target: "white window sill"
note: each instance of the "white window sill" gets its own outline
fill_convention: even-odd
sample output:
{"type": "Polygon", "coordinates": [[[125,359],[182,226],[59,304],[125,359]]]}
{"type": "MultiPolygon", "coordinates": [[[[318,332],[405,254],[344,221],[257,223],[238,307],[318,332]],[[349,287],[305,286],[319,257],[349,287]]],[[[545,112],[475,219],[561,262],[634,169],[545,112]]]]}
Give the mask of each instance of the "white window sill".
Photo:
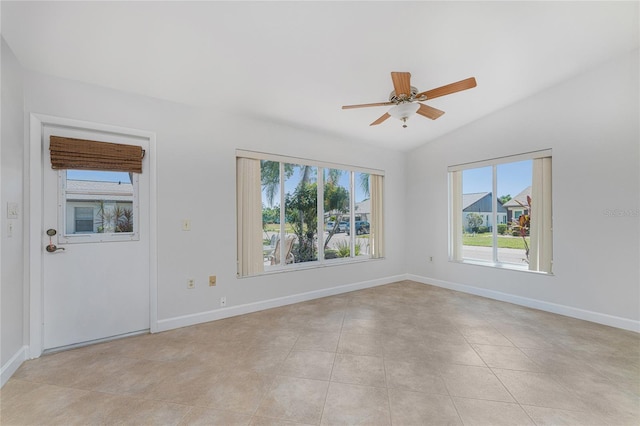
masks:
{"type": "Polygon", "coordinates": [[[268,275],[298,271],[331,267],[376,261],[384,260],[384,258],[372,258],[364,256],[360,257],[345,259],[333,259],[325,260],[321,263],[318,261],[313,261],[294,264],[290,264],[283,266],[265,266],[265,271],[257,274],[245,276],[237,276],[238,279],[250,278],[268,275]]]}
{"type": "Polygon", "coordinates": [[[536,274],[541,275],[553,276],[553,273],[548,273],[543,271],[539,271],[529,270],[527,264],[519,265],[520,264],[501,263],[491,262],[479,260],[467,259],[458,260],[448,260],[453,263],[473,265],[477,266],[488,267],[496,269],[503,269],[523,272],[536,274]]]}

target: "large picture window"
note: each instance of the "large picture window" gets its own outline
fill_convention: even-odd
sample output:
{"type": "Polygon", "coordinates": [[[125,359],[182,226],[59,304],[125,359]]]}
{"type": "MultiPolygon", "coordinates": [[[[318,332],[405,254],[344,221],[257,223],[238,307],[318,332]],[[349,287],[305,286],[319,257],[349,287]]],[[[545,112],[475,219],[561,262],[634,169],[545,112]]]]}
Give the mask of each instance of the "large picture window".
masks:
{"type": "Polygon", "coordinates": [[[450,260],[465,262],[477,262],[487,265],[551,273],[552,256],[551,154],[549,150],[449,167],[450,197],[450,260]]]}
{"type": "Polygon", "coordinates": [[[238,267],[238,276],[256,275],[265,272],[339,263],[362,259],[383,257],[382,194],[383,173],[380,171],[244,151],[239,151],[237,158],[238,267]]]}

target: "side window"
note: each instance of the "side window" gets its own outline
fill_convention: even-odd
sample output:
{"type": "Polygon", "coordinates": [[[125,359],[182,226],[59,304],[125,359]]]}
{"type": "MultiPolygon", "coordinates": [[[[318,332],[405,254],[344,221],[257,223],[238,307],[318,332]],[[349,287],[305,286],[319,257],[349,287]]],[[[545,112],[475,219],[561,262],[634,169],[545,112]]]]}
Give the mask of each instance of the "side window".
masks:
{"type": "Polygon", "coordinates": [[[491,265],[551,273],[552,260],[551,159],[550,152],[528,154],[501,159],[449,167],[451,197],[450,260],[478,262],[491,265]]]}

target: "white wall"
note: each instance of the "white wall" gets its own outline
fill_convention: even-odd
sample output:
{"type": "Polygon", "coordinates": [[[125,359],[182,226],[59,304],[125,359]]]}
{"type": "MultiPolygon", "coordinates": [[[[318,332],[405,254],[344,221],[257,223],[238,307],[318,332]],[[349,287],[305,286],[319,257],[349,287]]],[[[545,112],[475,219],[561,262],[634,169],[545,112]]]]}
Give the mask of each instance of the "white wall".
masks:
{"type": "Polygon", "coordinates": [[[23,214],[24,210],[23,199],[23,163],[24,141],[23,92],[23,80],[21,67],[13,53],[2,37],[1,42],[1,143],[0,151],[1,163],[0,227],[2,256],[1,261],[0,302],[1,321],[0,340],[0,365],[2,369],[2,384],[12,374],[24,357],[23,350],[24,334],[24,275],[23,214]],[[17,219],[7,219],[7,202],[17,203],[19,211],[17,219]],[[9,234],[9,226],[13,230],[9,234]]]}
{"type": "MultiPolygon", "coordinates": [[[[158,317],[168,327],[209,318],[218,310],[218,298],[226,295],[229,308],[356,283],[374,283],[403,276],[407,271],[417,279],[442,285],[465,285],[459,288],[494,296],[501,293],[517,301],[534,300],[544,308],[567,307],[568,313],[598,321],[607,316],[637,323],[640,318],[638,261],[640,229],[637,217],[606,217],[604,209],[639,209],[638,52],[600,67],[406,154],[372,147],[307,130],[245,117],[233,117],[214,110],[194,108],[21,70],[12,54],[6,56],[3,42],[2,87],[2,215],[6,197],[22,201],[22,97],[19,89],[24,78],[24,111],[152,131],[157,135],[158,243],[158,317]],[[386,192],[387,260],[236,279],[235,184],[235,150],[239,148],[376,168],[386,170],[386,192]],[[554,277],[447,262],[447,165],[548,148],[554,149],[554,277]],[[192,232],[181,231],[181,219],[192,219],[192,232]],[[219,276],[216,288],[205,285],[210,274],[219,276]],[[196,278],[196,290],[186,290],[186,278],[196,278]]],[[[7,239],[2,226],[2,365],[19,350],[24,341],[23,282],[22,232],[19,225],[12,239],[7,239]]]]}
{"type": "Polygon", "coordinates": [[[404,274],[404,155],[399,152],[379,149],[307,130],[260,121],[252,118],[227,116],[218,111],[194,108],[29,72],[25,72],[25,111],[157,132],[157,152],[158,228],[158,319],[169,323],[177,318],[192,316],[186,323],[211,318],[202,314],[219,309],[219,297],[225,296],[230,307],[355,283],[373,281],[404,274]],[[386,170],[387,259],[362,263],[240,279],[236,279],[235,166],[235,149],[246,149],[376,168],[386,170]],[[191,219],[192,231],[181,231],[181,219],[191,219]],[[196,290],[186,290],[187,278],[196,278],[196,290]],[[217,275],[217,287],[208,287],[208,275],[217,275]]]}
{"type": "Polygon", "coordinates": [[[638,267],[640,234],[638,211],[640,200],[638,50],[484,118],[409,153],[408,159],[406,219],[416,225],[407,233],[408,272],[421,280],[555,311],[613,325],[637,329],[640,318],[640,276],[638,267]],[[552,148],[553,163],[554,275],[549,276],[448,262],[447,166],[543,149],[552,148]],[[608,216],[605,211],[614,209],[632,211],[631,215],[619,217],[608,216]]]}

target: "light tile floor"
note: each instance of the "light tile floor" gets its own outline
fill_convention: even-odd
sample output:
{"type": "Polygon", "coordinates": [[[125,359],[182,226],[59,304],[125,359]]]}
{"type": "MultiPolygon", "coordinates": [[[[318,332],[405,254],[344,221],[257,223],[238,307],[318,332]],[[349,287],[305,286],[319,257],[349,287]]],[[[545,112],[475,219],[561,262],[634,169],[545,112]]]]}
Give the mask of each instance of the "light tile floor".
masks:
{"type": "Polygon", "coordinates": [[[444,424],[485,425],[640,425],[640,338],[638,334],[413,282],[402,282],[156,334],[133,337],[44,356],[24,363],[0,392],[0,424],[5,425],[37,424],[42,425],[143,424],[174,425],[327,425],[331,424],[396,425],[444,424]]]}

